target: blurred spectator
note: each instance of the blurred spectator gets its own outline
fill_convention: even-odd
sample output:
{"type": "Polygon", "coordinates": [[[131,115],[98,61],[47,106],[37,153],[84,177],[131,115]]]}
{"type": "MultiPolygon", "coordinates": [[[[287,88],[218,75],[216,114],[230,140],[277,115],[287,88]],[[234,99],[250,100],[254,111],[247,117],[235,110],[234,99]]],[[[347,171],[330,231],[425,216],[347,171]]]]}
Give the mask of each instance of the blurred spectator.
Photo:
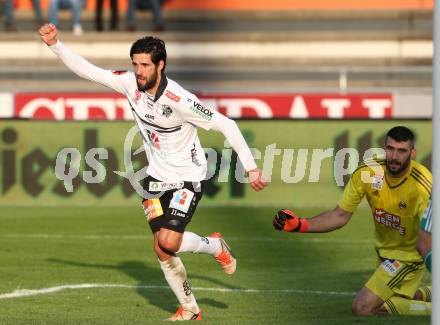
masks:
{"type": "MultiPolygon", "coordinates": [[[[70,4],[70,7],[72,11],[72,16],[73,34],[78,36],[83,34],[83,30],[80,21],[80,17],[82,1],[80,0],[69,0],[70,4]]],[[[61,2],[64,6],[64,3],[60,0],[50,0],[49,6],[49,21],[53,24],[58,27],[59,26],[58,13],[61,2]]]]}
{"type": "Polygon", "coordinates": [[[127,19],[127,31],[136,31],[136,24],[135,13],[139,4],[143,4],[138,1],[148,1],[150,5],[150,9],[152,10],[153,14],[153,25],[154,23],[153,31],[159,32],[164,31],[164,21],[162,13],[161,4],[161,0],[128,0],[127,19]]]}
{"type": "MultiPolygon", "coordinates": [[[[104,0],[97,0],[96,6],[95,19],[95,29],[98,31],[103,31],[103,27],[102,16],[103,12],[104,0]]],[[[110,0],[111,11],[110,30],[114,30],[113,31],[117,30],[118,20],[118,1],[116,0],[110,0]]]]}
{"type": "MultiPolygon", "coordinates": [[[[4,12],[4,21],[5,31],[15,31],[17,30],[15,22],[14,13],[13,0],[6,0],[2,2],[2,12],[4,12]]],[[[32,0],[32,4],[35,16],[34,24],[36,28],[42,25],[44,21],[42,14],[40,3],[40,0],[32,0]]]]}

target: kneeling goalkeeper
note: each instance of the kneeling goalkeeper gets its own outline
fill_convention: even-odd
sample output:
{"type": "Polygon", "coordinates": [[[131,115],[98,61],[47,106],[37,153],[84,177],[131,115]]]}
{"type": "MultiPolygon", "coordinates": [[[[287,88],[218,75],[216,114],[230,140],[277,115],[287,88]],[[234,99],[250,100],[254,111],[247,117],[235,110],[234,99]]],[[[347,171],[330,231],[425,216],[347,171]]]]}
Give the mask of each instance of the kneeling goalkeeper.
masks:
{"type": "Polygon", "coordinates": [[[371,208],[375,227],[375,241],[377,256],[377,268],[365,285],[357,294],[352,304],[353,314],[360,315],[391,314],[414,315],[429,315],[431,311],[431,302],[414,300],[422,278],[425,266],[423,259],[416,248],[418,229],[431,192],[432,175],[424,166],[415,161],[414,134],[408,128],[399,126],[388,131],[385,141],[386,160],[373,160],[366,164],[362,164],[353,173],[344,191],[342,198],[334,210],[324,212],[312,218],[305,219],[299,218],[290,210],[279,210],[272,224],[275,229],[290,232],[312,232],[316,233],[333,231],[346,225],[364,196],[366,197],[371,208]]]}

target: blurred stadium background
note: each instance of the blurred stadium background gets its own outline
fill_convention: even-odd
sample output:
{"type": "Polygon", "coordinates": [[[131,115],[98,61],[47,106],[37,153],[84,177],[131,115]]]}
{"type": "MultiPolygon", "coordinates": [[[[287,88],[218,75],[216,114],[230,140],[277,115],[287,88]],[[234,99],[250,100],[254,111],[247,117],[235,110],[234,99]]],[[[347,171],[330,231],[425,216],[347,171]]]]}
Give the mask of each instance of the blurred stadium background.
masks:
{"type": "MultiPolygon", "coordinates": [[[[226,279],[209,260],[185,255],[184,260],[207,321],[212,323],[379,324],[429,324],[429,318],[357,318],[350,314],[351,299],[373,270],[375,260],[372,237],[372,222],[365,205],[360,209],[348,227],[334,234],[297,236],[275,233],[271,228],[272,217],[277,208],[292,207],[305,217],[335,205],[343,188],[336,183],[334,156],[342,148],[355,148],[362,155],[368,148],[380,146],[387,129],[400,123],[412,128],[419,138],[417,159],[429,167],[431,156],[432,74],[432,0],[412,0],[368,1],[282,0],[262,1],[166,0],[163,4],[166,31],[155,34],[166,41],[168,53],[167,75],[195,93],[208,104],[237,120],[250,145],[264,154],[268,146],[275,144],[281,151],[273,160],[271,186],[258,195],[234,180],[236,156],[227,152],[209,168],[215,174],[190,229],[206,234],[214,230],[223,231],[240,258],[237,277],[226,279]],[[322,161],[318,180],[313,178],[312,149],[333,149],[331,157],[322,161]],[[300,159],[298,149],[306,151],[304,176],[295,171],[300,159]],[[282,172],[283,160],[289,161],[289,150],[293,161],[287,174],[282,172]]],[[[65,68],[39,40],[29,0],[14,1],[18,32],[0,32],[0,324],[109,324],[155,323],[175,310],[174,296],[167,289],[150,245],[151,236],[144,222],[139,198],[127,181],[112,171],[126,171],[123,154],[125,137],[133,124],[125,99],[100,86],[81,79],[65,68]],[[53,171],[58,151],[67,147],[79,148],[83,158],[80,173],[74,181],[74,192],[68,193],[53,171]],[[91,169],[84,163],[84,154],[93,147],[103,147],[109,150],[106,179],[98,184],[86,184],[82,179],[83,172],[91,169]]],[[[84,4],[81,16],[84,34],[78,37],[71,33],[70,10],[61,10],[61,40],[98,66],[119,70],[130,69],[129,48],[133,40],[152,32],[151,14],[148,10],[137,12],[138,32],[125,32],[126,0],[120,0],[120,31],[94,32],[94,0],[84,4]]],[[[201,143],[221,154],[224,147],[222,135],[201,132],[201,143]]],[[[146,163],[141,153],[132,156],[136,170],[146,163]]],[[[350,156],[344,165],[348,170],[356,165],[356,157],[350,156]]],[[[131,147],[132,152],[141,144],[137,137],[131,147]]],[[[41,1],[46,18],[47,1],[41,1]]],[[[270,164],[261,158],[258,165],[270,164]]]]}

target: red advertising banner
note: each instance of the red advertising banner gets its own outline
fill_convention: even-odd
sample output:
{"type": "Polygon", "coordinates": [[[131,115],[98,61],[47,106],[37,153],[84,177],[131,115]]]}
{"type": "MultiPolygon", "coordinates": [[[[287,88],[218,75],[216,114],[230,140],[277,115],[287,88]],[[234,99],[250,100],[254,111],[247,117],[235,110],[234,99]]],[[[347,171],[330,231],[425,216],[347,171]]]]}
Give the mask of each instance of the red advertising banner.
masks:
{"type": "Polygon", "coordinates": [[[343,95],[337,94],[269,94],[265,95],[221,94],[211,94],[198,96],[206,105],[216,109],[227,116],[235,119],[246,118],[273,119],[375,119],[392,118],[393,106],[392,94],[355,94],[343,95]]]}
{"type": "MultiPolygon", "coordinates": [[[[198,97],[208,106],[219,111],[229,117],[235,119],[385,119],[393,117],[393,97],[392,93],[362,94],[349,94],[345,95],[328,93],[317,94],[306,93],[302,94],[199,94],[198,97]]],[[[127,100],[122,95],[111,93],[16,93],[14,99],[15,103],[13,113],[15,118],[42,120],[132,120],[133,116],[127,100]]]]}
{"type": "Polygon", "coordinates": [[[16,118],[43,120],[131,120],[133,117],[128,102],[125,97],[116,93],[15,93],[15,105],[14,112],[16,118]]]}

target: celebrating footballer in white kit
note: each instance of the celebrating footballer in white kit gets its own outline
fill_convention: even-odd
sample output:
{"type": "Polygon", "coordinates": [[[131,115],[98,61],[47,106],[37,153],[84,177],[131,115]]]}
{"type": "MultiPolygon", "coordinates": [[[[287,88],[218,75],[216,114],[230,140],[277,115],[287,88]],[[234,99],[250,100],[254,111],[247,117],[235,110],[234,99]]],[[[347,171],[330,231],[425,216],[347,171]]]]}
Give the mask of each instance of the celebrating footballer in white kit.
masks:
{"type": "Polygon", "coordinates": [[[180,303],[178,310],[169,320],[202,320],[202,314],[191,290],[182,261],[176,254],[181,252],[206,253],[213,256],[227,274],[233,274],[236,269],[236,259],[220,233],[214,233],[206,238],[185,230],[203,194],[203,189],[207,172],[207,162],[197,134],[197,127],[221,132],[232,146],[249,175],[251,187],[258,192],[267,185],[236,123],[218,112],[207,107],[194,95],[183,88],[164,74],[167,56],[164,41],[154,37],[144,37],[133,43],[130,53],[134,72],[106,70],[95,66],[63,45],[57,38],[57,28],[52,24],[46,24],[39,29],[40,37],[68,68],[81,77],[105,85],[126,96],[142,136],[149,164],[143,190],[149,194],[142,200],[148,222],[154,235],[154,248],[167,281],[180,303]]]}

